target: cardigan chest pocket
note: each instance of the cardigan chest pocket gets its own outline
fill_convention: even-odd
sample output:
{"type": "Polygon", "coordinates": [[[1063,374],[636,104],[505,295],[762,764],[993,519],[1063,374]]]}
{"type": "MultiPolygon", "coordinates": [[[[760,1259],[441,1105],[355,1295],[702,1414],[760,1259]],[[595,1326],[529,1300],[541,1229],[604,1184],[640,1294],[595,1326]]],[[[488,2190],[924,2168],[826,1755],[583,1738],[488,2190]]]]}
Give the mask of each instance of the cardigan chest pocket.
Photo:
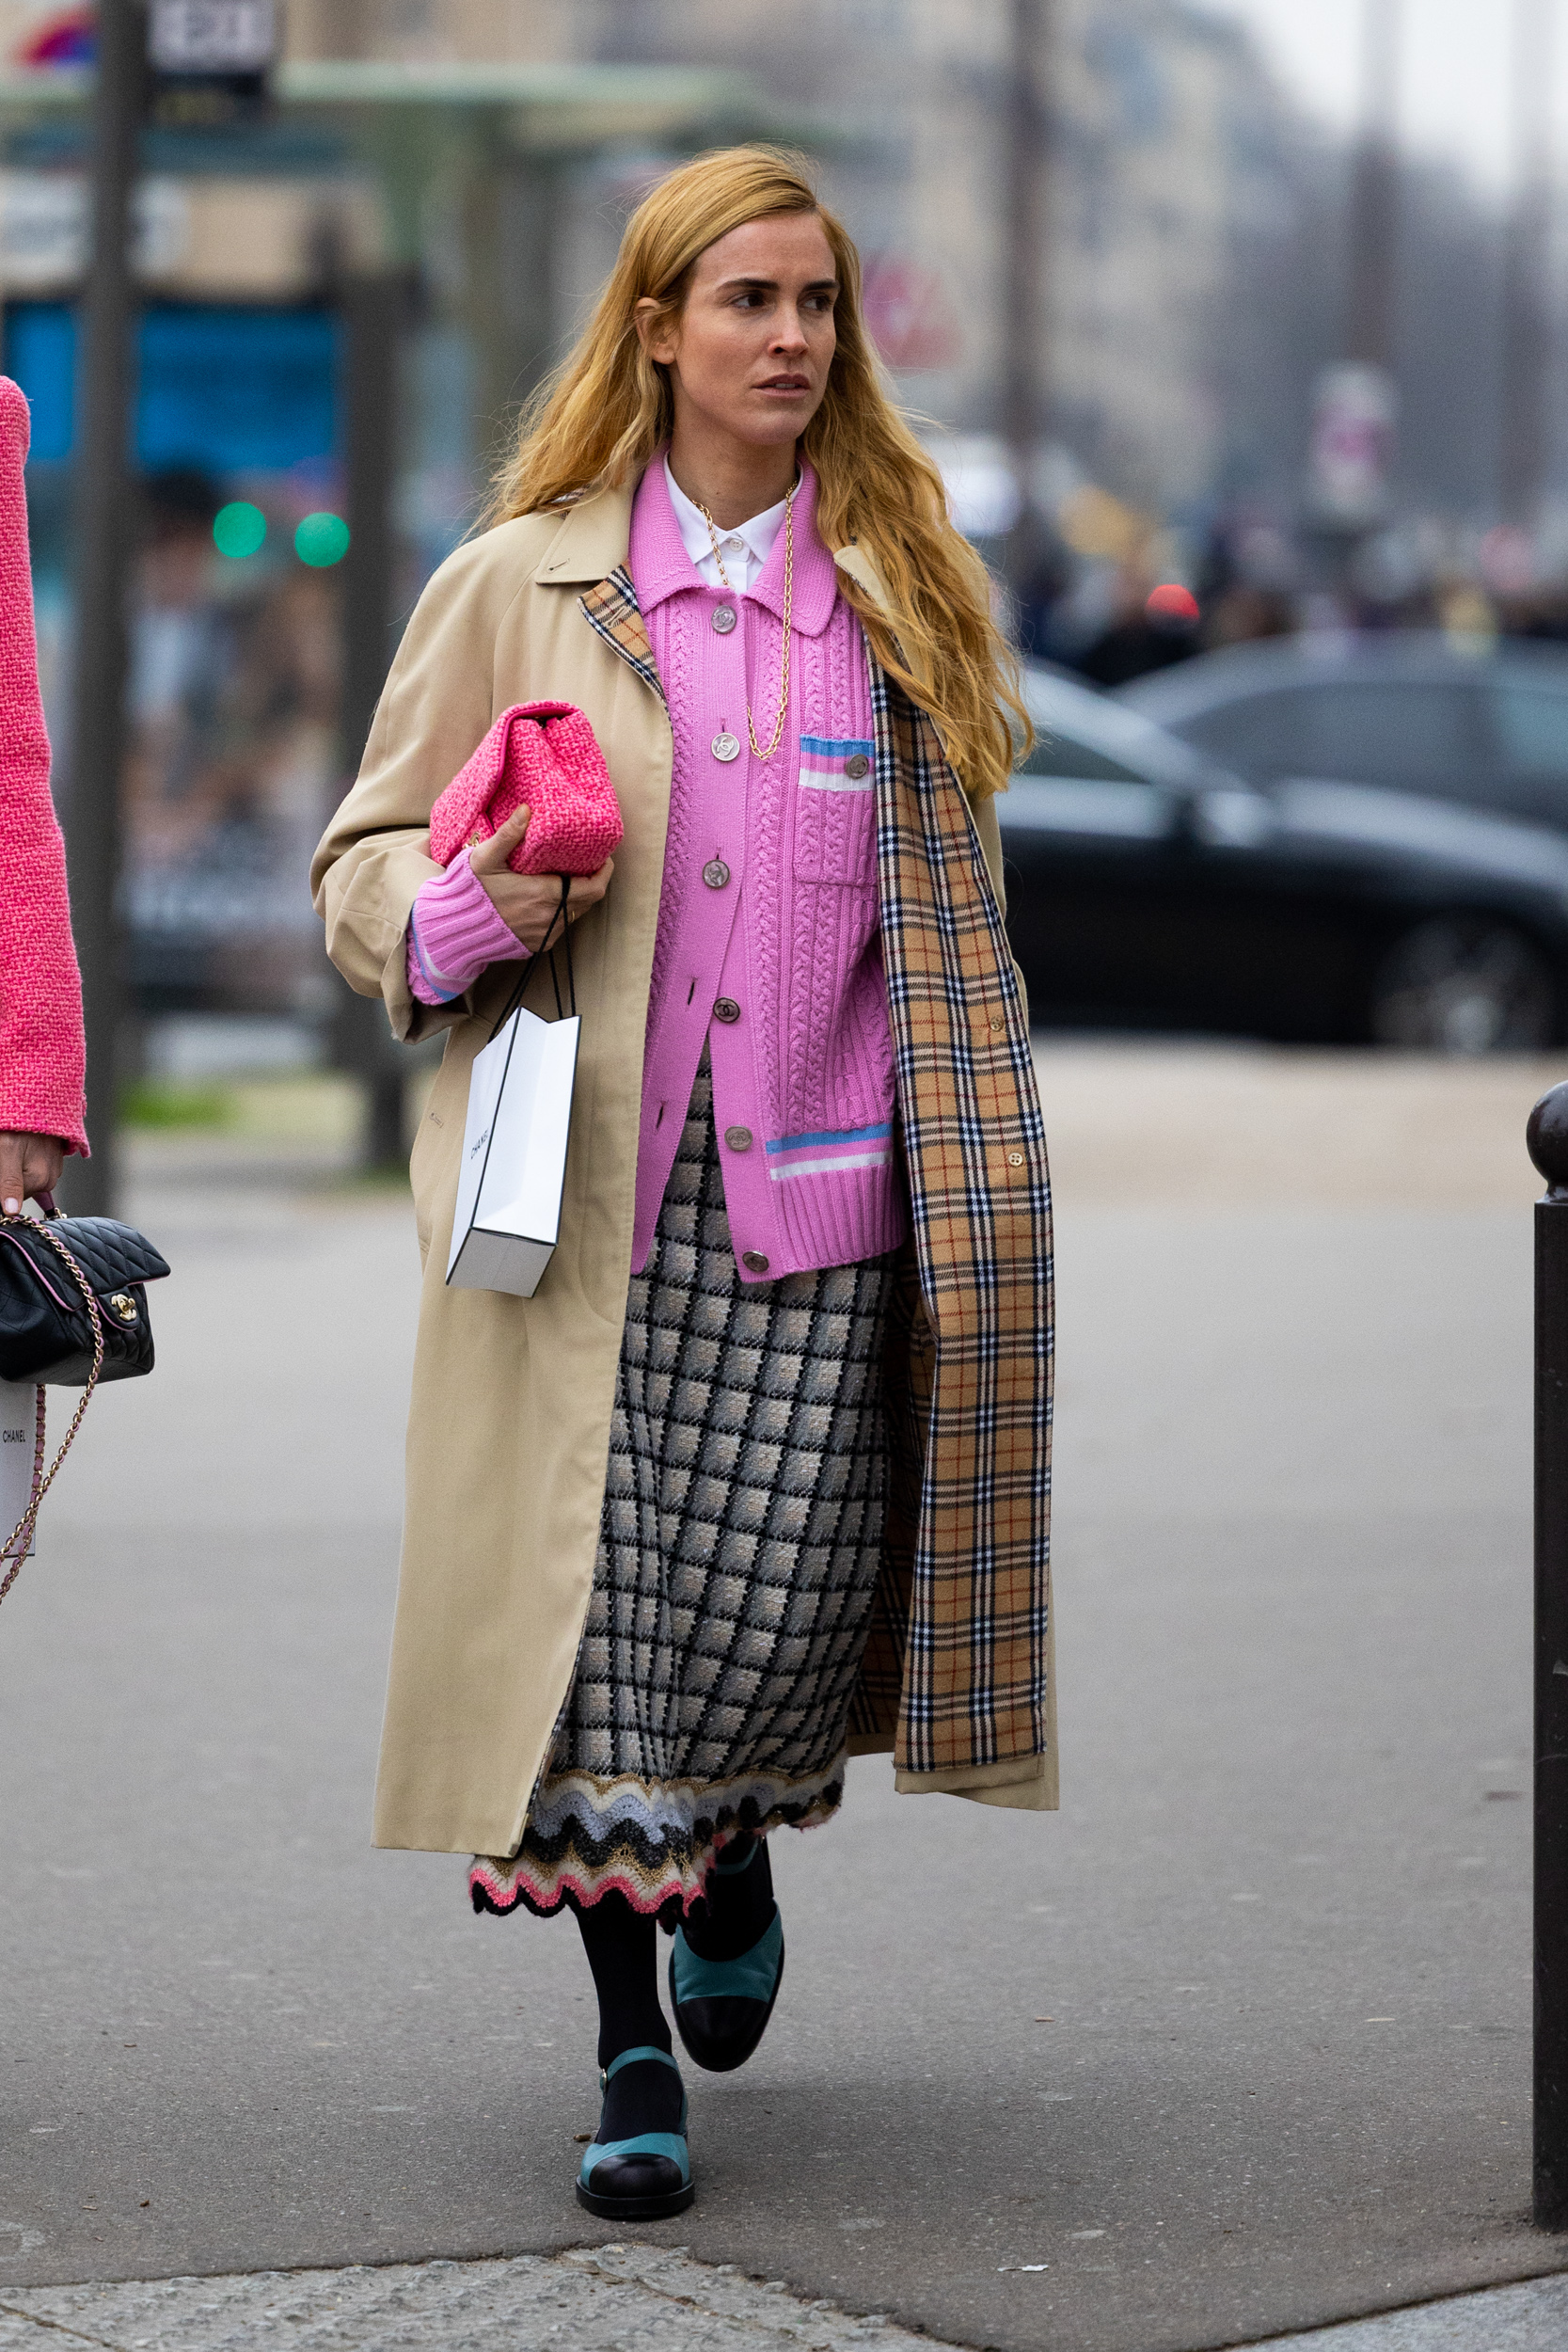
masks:
{"type": "Polygon", "coordinates": [[[876,884],[876,798],[873,764],[875,746],[871,739],[832,739],[801,736],[796,799],[794,872],[799,881],[873,889],[876,884]]]}

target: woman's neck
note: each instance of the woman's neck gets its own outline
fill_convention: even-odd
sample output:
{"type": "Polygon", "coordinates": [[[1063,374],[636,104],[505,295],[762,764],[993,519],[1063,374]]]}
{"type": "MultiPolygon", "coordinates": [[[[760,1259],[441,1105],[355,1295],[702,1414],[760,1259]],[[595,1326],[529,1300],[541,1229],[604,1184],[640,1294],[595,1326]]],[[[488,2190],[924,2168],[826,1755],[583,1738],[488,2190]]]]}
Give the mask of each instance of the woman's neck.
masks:
{"type": "Polygon", "coordinates": [[[719,529],[732,529],[770,508],[786,496],[798,474],[794,443],[761,449],[739,443],[708,444],[703,437],[682,434],[678,422],[668,453],[671,473],[683,493],[696,504],[708,510],[719,529]]]}

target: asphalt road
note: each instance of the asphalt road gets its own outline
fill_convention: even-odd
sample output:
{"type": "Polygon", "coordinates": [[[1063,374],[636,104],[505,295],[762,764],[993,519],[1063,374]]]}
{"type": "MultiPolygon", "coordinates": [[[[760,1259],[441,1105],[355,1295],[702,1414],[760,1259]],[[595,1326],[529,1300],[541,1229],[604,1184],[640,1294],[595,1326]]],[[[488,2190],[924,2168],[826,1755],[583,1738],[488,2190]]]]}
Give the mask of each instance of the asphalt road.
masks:
{"type": "MultiPolygon", "coordinates": [[[[698,2206],[640,2237],[965,2344],[1129,2352],[1229,2344],[1568,2265],[1568,2244],[1528,2232],[1529,1180],[1514,1143],[1545,1071],[1432,1073],[1291,1057],[1067,1052],[1045,1057],[1061,1216],[1058,1563],[1064,1810],[1055,1819],[893,1795],[885,1761],[858,1762],[839,1822],[774,1846],[790,1946],[789,1987],[762,2052],[742,2074],[692,2085],[698,2206]]],[[[550,2251],[610,2237],[570,2201],[575,2139],[596,2114],[590,1986],[571,1923],[473,1919],[456,1859],[372,1852],[368,1812],[392,1588],[416,1261],[408,1209],[392,1199],[247,1186],[234,1167],[166,1158],[135,1205],[177,1269],[156,1300],[157,1375],[101,1396],[0,1625],[0,1770],[7,1899],[0,1932],[0,2290],[35,2283],[550,2251]]]]}

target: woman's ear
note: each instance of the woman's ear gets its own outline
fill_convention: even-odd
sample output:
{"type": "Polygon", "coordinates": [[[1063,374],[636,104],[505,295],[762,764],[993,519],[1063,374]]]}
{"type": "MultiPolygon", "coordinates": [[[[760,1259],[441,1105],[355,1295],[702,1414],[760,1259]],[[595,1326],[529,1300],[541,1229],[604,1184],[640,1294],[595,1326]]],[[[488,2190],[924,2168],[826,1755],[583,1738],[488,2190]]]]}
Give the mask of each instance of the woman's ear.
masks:
{"type": "Polygon", "coordinates": [[[641,347],[646,357],[658,365],[671,365],[674,359],[678,342],[674,321],[664,305],[653,297],[641,297],[635,306],[634,323],[641,347]]]}

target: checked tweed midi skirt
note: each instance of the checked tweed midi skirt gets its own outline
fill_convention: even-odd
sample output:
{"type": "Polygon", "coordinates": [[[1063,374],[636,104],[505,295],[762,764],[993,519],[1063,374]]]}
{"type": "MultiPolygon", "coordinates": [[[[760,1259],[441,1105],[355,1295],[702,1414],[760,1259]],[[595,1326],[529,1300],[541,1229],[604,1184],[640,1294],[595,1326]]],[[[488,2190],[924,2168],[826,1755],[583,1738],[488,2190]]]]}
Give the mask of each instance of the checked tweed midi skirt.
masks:
{"type": "Polygon", "coordinates": [[[881,1360],[891,1259],[742,1285],[732,1250],[705,1056],[645,1270],[632,1277],[612,1418],[609,1470],[594,1581],[576,1673],[515,1856],[475,1859],[468,1883],[476,1911],[587,1907],[614,1888],[670,1927],[700,1899],[717,1852],[736,1834],[824,1821],[842,1801],[847,1718],[880,1560],[886,1463],[881,1360]]]}

